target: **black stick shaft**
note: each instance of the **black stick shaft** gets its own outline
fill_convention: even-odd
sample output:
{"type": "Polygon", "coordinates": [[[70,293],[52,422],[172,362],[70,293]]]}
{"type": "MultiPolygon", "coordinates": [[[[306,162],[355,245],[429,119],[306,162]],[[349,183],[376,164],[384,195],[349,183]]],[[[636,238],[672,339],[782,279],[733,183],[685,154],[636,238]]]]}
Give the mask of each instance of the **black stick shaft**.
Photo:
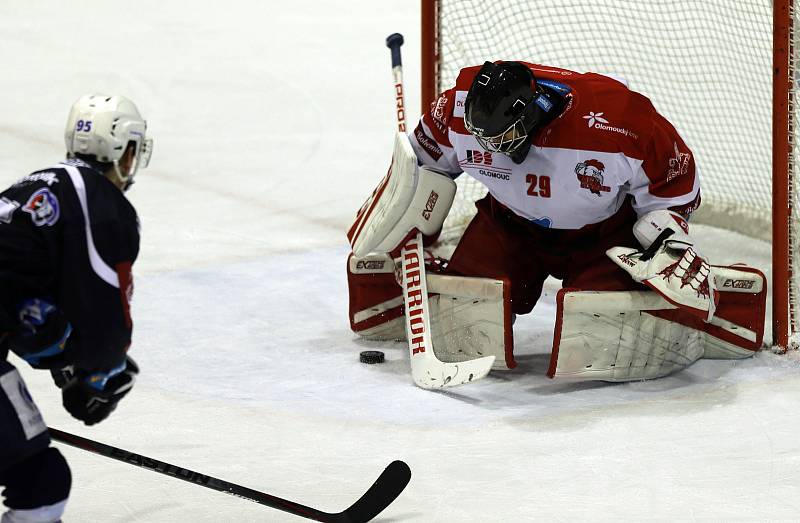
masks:
{"type": "Polygon", "coordinates": [[[398,496],[410,479],[410,470],[406,464],[401,461],[392,462],[367,492],[347,510],[339,513],[329,513],[216,478],[148,457],[55,429],[49,428],[50,435],[55,440],[65,444],[192,483],[313,520],[324,522],[366,522],[373,518],[398,496]]]}

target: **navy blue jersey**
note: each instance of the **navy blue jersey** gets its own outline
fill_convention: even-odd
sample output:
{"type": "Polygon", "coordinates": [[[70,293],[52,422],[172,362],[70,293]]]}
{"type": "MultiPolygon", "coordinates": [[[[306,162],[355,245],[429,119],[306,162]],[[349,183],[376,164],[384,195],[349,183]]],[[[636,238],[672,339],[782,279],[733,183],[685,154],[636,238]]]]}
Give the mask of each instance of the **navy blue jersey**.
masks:
{"type": "Polygon", "coordinates": [[[131,268],[139,252],[139,230],[137,214],[123,193],[102,174],[101,166],[73,158],[28,175],[0,194],[0,332],[20,328],[17,313],[21,303],[32,298],[46,299],[56,305],[73,327],[66,353],[71,364],[88,371],[106,371],[121,364],[130,345],[132,328],[129,305],[133,287],[131,268]]]}

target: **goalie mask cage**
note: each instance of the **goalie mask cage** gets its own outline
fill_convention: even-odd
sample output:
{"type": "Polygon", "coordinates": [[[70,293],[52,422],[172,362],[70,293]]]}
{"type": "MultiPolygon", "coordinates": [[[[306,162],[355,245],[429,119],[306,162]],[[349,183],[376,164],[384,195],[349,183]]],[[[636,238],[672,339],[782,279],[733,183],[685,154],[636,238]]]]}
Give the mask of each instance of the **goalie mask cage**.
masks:
{"type": "MultiPolygon", "coordinates": [[[[702,182],[702,203],[692,221],[714,225],[772,242],[772,265],[771,274],[773,343],[785,349],[795,339],[798,268],[793,255],[797,247],[798,213],[794,158],[795,142],[793,0],[591,0],[559,0],[544,3],[521,0],[422,0],[422,108],[428,108],[440,92],[452,86],[460,68],[491,60],[522,60],[584,72],[590,71],[624,77],[632,88],[651,98],[656,108],[677,128],[695,155],[702,182]]],[[[445,239],[457,238],[475,211],[472,202],[486,193],[481,185],[464,175],[457,179],[459,190],[442,234],[445,239]]]]}

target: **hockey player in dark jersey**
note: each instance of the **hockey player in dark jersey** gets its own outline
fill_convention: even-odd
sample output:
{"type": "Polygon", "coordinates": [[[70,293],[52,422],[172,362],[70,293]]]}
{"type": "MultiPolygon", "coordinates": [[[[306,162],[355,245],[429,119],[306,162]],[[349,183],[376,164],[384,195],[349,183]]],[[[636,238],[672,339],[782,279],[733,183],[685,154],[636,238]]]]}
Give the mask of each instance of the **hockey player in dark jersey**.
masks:
{"type": "Polygon", "coordinates": [[[7,509],[1,523],[46,523],[60,521],[70,491],[71,475],[65,459],[50,444],[47,428],[19,373],[7,359],[12,352],[35,368],[50,370],[61,392],[63,406],[71,415],[89,425],[105,420],[131,388],[139,369],[127,353],[131,342],[132,324],[129,305],[133,289],[131,269],[139,251],[139,229],[136,211],[123,193],[130,187],[138,169],[148,166],[153,141],[146,138],[146,124],[135,105],[125,97],[94,94],[81,97],[71,108],[65,131],[67,160],[24,177],[0,194],[0,479],[7,509]]]}

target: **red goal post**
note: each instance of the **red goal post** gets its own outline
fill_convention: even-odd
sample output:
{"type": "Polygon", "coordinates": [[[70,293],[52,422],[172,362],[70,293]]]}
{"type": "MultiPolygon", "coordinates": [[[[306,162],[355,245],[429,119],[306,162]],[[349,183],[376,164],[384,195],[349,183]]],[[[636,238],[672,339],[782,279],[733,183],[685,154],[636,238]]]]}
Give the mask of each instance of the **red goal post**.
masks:
{"type": "MultiPolygon", "coordinates": [[[[795,45],[793,0],[643,0],[637,3],[626,0],[563,0],[547,3],[518,0],[421,0],[421,107],[427,108],[442,90],[452,86],[459,68],[499,59],[524,60],[582,71],[593,71],[626,77],[633,88],[651,97],[656,107],[674,123],[695,153],[703,182],[703,204],[695,215],[697,220],[772,242],[772,340],[779,348],[796,347],[798,282],[800,275],[795,255],[800,227],[797,200],[798,177],[794,167],[796,107],[794,103],[795,45]]],[[[457,237],[473,213],[471,202],[484,193],[479,185],[463,176],[459,178],[459,193],[443,234],[457,237]]]]}

